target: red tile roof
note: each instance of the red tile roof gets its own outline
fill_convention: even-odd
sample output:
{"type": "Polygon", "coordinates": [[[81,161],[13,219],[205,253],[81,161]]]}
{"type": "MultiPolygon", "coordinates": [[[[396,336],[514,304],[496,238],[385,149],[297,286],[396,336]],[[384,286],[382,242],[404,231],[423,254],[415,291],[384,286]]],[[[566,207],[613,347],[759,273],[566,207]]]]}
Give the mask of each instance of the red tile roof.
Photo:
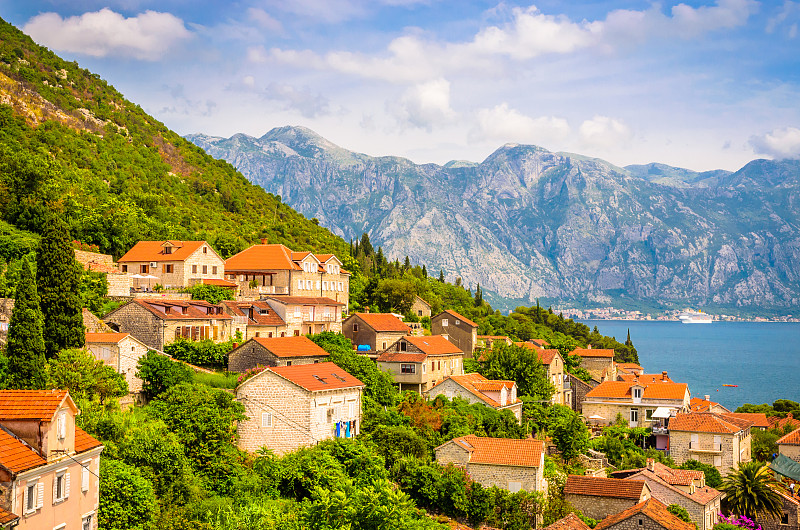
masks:
{"type": "Polygon", "coordinates": [[[727,434],[734,434],[739,432],[745,428],[752,426],[752,422],[735,418],[728,418],[721,414],[707,412],[703,413],[692,412],[694,413],[679,413],[669,421],[669,431],[699,432],[727,434]]]}
{"type": "Polygon", "coordinates": [[[455,443],[471,453],[469,461],[471,463],[526,467],[539,467],[542,461],[542,455],[544,451],[544,441],[532,438],[518,439],[479,437],[474,435],[469,435],[454,439],[446,443],[455,443]]]}
{"type": "Polygon", "coordinates": [[[779,428],[782,429],[787,425],[795,428],[800,426],[800,420],[794,418],[792,413],[788,413],[785,418],[780,418],[776,416],[769,417],[768,420],[770,424],[770,428],[773,429],[779,428]]]}
{"type": "Polygon", "coordinates": [[[46,460],[44,459],[26,443],[14,436],[10,434],[4,429],[0,429],[0,465],[7,469],[13,473],[18,473],[47,464],[46,460]]]}
{"type": "Polygon", "coordinates": [[[552,362],[556,355],[560,355],[559,350],[553,349],[544,349],[530,342],[514,342],[515,346],[526,348],[532,350],[536,352],[540,360],[544,365],[548,365],[552,362]]]}
{"type": "MultiPolygon", "coordinates": [[[[660,473],[657,471],[651,471],[646,468],[642,468],[639,472],[627,478],[629,480],[649,480],[657,483],[676,494],[701,505],[705,506],[722,496],[722,492],[708,486],[700,487],[695,487],[691,493],[682,489],[676,487],[660,473]]],[[[688,480],[685,484],[677,484],[687,486],[691,484],[692,480],[688,480]]],[[[676,479],[676,477],[665,474],[669,478],[676,479]]],[[[703,471],[700,472],[702,478],[703,471]]],[[[678,472],[683,470],[674,470],[678,472]]]]}
{"type": "Polygon", "coordinates": [[[229,313],[235,316],[248,316],[248,326],[259,326],[280,327],[285,325],[284,321],[266,302],[260,301],[246,302],[224,301],[221,303],[228,309],[229,313]],[[252,317],[249,317],[250,313],[247,309],[251,307],[255,309],[252,313],[252,317]]]}
{"type": "Polygon", "coordinates": [[[85,333],[85,341],[87,344],[91,343],[116,344],[118,343],[129,335],[128,333],[85,333]]]}
{"type": "MultiPolygon", "coordinates": [[[[452,381],[489,405],[496,408],[501,406],[500,403],[483,393],[487,391],[494,392],[500,392],[504,386],[510,391],[516,383],[514,381],[496,380],[489,380],[479,373],[468,373],[470,374],[456,375],[449,376],[432,387],[431,391],[448,380],[452,381]]],[[[515,403],[521,402],[518,398],[515,403]]]]}
{"type": "Polygon", "coordinates": [[[225,261],[225,269],[226,273],[230,273],[238,271],[292,270],[302,270],[300,266],[295,263],[292,258],[293,251],[281,244],[253,245],[225,261]]]}
{"type": "Polygon", "coordinates": [[[164,253],[164,246],[165,241],[140,241],[118,260],[119,263],[126,262],[147,262],[170,261],[183,261],[189,257],[204,244],[208,244],[204,241],[169,241],[177,248],[173,248],[172,253],[168,254],[164,253]]]}
{"type": "MultiPolygon", "coordinates": [[[[315,357],[326,357],[330,354],[305,336],[288,336],[286,337],[256,337],[249,340],[261,345],[276,356],[280,358],[315,357]]],[[[245,347],[243,343],[239,348],[245,347]]]]}
{"type": "Polygon", "coordinates": [[[538,347],[543,348],[546,346],[550,346],[550,343],[543,339],[531,339],[528,341],[538,347]]]}
{"type": "Polygon", "coordinates": [[[697,397],[693,397],[690,401],[690,408],[691,412],[710,412],[712,407],[722,407],[718,402],[708,401],[702,398],[697,397]]]}
{"type": "Polygon", "coordinates": [[[269,299],[288,305],[288,304],[305,305],[329,305],[344,306],[345,304],[341,302],[338,302],[328,297],[313,297],[291,296],[270,296],[269,299]]]}
{"type": "Polygon", "coordinates": [[[631,369],[639,370],[643,370],[643,369],[640,364],[632,363],[617,363],[616,367],[626,370],[633,370],[631,369]]]}
{"type": "Polygon", "coordinates": [[[657,523],[663,528],[667,530],[696,530],[694,523],[688,523],[676,517],[667,510],[667,507],[656,499],[651,498],[646,501],[640,503],[622,512],[610,516],[602,520],[595,528],[595,530],[603,530],[632,517],[641,513],[657,523]]]}
{"type": "Polygon", "coordinates": [[[799,428],[787,434],[780,438],[776,442],[777,444],[796,445],[800,445],[800,428],[799,428]]]}
{"type": "Polygon", "coordinates": [[[725,413],[724,416],[726,417],[737,418],[750,421],[753,423],[753,427],[768,429],[770,425],[765,413],[736,413],[730,412],[732,413],[725,413]]]}
{"type": "MultiPolygon", "coordinates": [[[[704,471],[692,470],[674,469],[658,462],[653,462],[654,472],[657,476],[669,484],[674,485],[681,485],[688,486],[695,480],[704,480],[704,471]]],[[[625,470],[618,470],[611,473],[615,475],[623,475],[615,478],[625,478],[638,472],[646,470],[647,468],[641,468],[625,470]]]]}
{"type": "Polygon", "coordinates": [[[574,513],[570,513],[562,519],[560,519],[549,526],[544,528],[543,530],[590,530],[590,527],[585,523],[574,513]]]}
{"type": "Polygon", "coordinates": [[[407,336],[402,339],[412,344],[425,354],[430,355],[442,355],[463,354],[463,351],[453,344],[442,335],[433,335],[431,336],[407,336]]]}
{"type": "Polygon", "coordinates": [[[394,315],[387,313],[355,313],[348,318],[356,316],[367,325],[375,331],[380,332],[399,332],[410,333],[411,329],[394,315]]]}
{"type": "Polygon", "coordinates": [[[0,395],[0,420],[10,420],[15,419],[28,420],[51,421],[63,402],[77,412],[78,410],[67,391],[59,390],[1,390],[0,395]]]}
{"type": "Polygon", "coordinates": [[[10,523],[19,519],[19,516],[8,511],[4,509],[0,508],[0,524],[4,525],[10,523]]]}
{"type": "Polygon", "coordinates": [[[602,349],[588,348],[586,349],[580,348],[572,351],[569,355],[578,355],[582,357],[595,357],[614,358],[614,349],[602,349]]]}
{"type": "Polygon", "coordinates": [[[214,305],[202,300],[168,300],[156,299],[152,300],[146,299],[134,299],[131,303],[136,303],[160,319],[165,320],[204,320],[208,319],[219,320],[230,320],[232,317],[223,311],[221,305],[214,305]],[[199,307],[211,307],[220,308],[221,312],[218,314],[207,314],[199,307]],[[159,308],[169,309],[169,313],[162,312],[159,308]],[[186,312],[177,312],[178,308],[184,308],[186,312]]]}
{"type": "Polygon", "coordinates": [[[564,488],[564,494],[610,497],[637,500],[641,498],[645,485],[644,481],[587,476],[569,475],[564,488]]]}
{"type": "MultiPolygon", "coordinates": [[[[674,383],[660,382],[658,383],[642,384],[638,385],[644,387],[642,399],[660,399],[683,400],[688,390],[687,384],[679,383],[674,383]]],[[[586,398],[632,399],[632,393],[631,389],[634,385],[634,382],[624,381],[605,381],[586,394],[586,398]]]]}
{"type": "Polygon", "coordinates": [[[238,285],[234,282],[222,279],[214,278],[204,278],[202,281],[203,284],[229,288],[236,288],[238,285]]]}
{"type": "Polygon", "coordinates": [[[81,453],[97,447],[101,447],[102,443],[78,427],[76,425],[75,432],[75,449],[76,453],[81,453]]]}
{"type": "Polygon", "coordinates": [[[622,373],[617,376],[622,379],[620,380],[632,382],[637,379],[640,384],[648,383],[673,382],[667,375],[665,380],[663,374],[646,374],[636,375],[632,373],[622,373]]]}
{"type": "MultiPolygon", "coordinates": [[[[274,367],[268,369],[273,372],[299,386],[309,391],[323,391],[327,390],[360,387],[365,386],[361,381],[349,374],[332,362],[311,364],[274,367]]],[[[259,377],[255,376],[248,381],[259,377]]]]}
{"type": "Polygon", "coordinates": [[[468,326],[477,328],[478,326],[476,323],[468,319],[456,312],[452,310],[445,310],[440,313],[432,318],[436,318],[442,315],[446,314],[467,324],[468,326]]]}

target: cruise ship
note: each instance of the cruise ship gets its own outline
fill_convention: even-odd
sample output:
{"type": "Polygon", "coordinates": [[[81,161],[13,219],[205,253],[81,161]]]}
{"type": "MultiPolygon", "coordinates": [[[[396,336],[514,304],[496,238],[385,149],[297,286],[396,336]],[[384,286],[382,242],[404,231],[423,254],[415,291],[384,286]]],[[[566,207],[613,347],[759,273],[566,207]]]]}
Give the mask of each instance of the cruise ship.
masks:
{"type": "Polygon", "coordinates": [[[710,315],[702,313],[702,311],[695,312],[691,311],[687,311],[679,315],[679,319],[682,323],[687,324],[708,324],[713,322],[713,319],[710,315]]]}

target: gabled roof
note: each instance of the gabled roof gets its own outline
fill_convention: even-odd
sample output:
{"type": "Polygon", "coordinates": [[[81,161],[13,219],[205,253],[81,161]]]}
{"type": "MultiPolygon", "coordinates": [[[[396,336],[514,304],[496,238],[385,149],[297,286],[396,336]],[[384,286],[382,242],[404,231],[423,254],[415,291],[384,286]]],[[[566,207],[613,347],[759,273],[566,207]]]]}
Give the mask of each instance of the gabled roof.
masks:
{"type": "Polygon", "coordinates": [[[211,285],[220,287],[231,288],[236,288],[237,284],[231,281],[217,278],[202,278],[202,283],[206,285],[211,285]]]}
{"type": "Polygon", "coordinates": [[[7,469],[12,473],[19,473],[39,466],[46,465],[47,461],[43,458],[29,445],[8,432],[4,429],[0,428],[0,465],[7,469]]]}
{"type": "MultiPolygon", "coordinates": [[[[365,386],[362,382],[331,362],[313,364],[284,366],[268,368],[265,372],[268,370],[297,385],[311,392],[360,387],[365,386]]],[[[259,373],[248,381],[258,378],[259,373]]]]}
{"type": "Polygon", "coordinates": [[[103,344],[118,344],[120,341],[129,336],[129,333],[85,333],[85,343],[88,344],[94,343],[103,344]]]}
{"type": "Polygon", "coordinates": [[[636,386],[640,386],[644,387],[642,399],[660,399],[683,400],[688,390],[687,384],[681,383],[672,383],[664,382],[645,384],[639,384],[628,381],[605,381],[586,394],[586,398],[632,399],[632,387],[636,386]]]}
{"type": "Polygon", "coordinates": [[[646,486],[646,482],[639,480],[627,480],[611,478],[587,476],[569,475],[564,488],[564,494],[608,497],[637,500],[641,498],[643,491],[646,486]]]}
{"type": "Polygon", "coordinates": [[[790,411],[785,418],[780,418],[776,416],[772,416],[768,418],[770,424],[770,428],[773,429],[779,428],[782,429],[787,425],[795,428],[800,427],[800,420],[794,418],[792,413],[790,411]]]}
{"type": "Polygon", "coordinates": [[[231,257],[225,261],[225,267],[226,273],[237,271],[289,270],[302,270],[302,268],[293,261],[292,256],[293,252],[287,247],[281,244],[263,244],[261,245],[254,245],[231,257]]]}
{"type": "Polygon", "coordinates": [[[799,428],[787,434],[780,438],[776,442],[777,444],[796,445],[800,445],[800,428],[799,428]]]}
{"type": "Polygon", "coordinates": [[[745,420],[753,422],[753,427],[768,429],[770,426],[768,419],[764,413],[738,413],[728,412],[724,413],[725,417],[736,418],[745,420]]]}
{"type": "Polygon", "coordinates": [[[637,370],[643,370],[642,366],[636,363],[617,363],[616,365],[618,369],[621,369],[625,371],[637,370]]]}
{"type": "Polygon", "coordinates": [[[727,434],[735,434],[753,425],[751,421],[734,418],[730,418],[723,414],[713,413],[708,412],[704,413],[692,412],[694,413],[679,413],[669,421],[669,431],[676,431],[697,432],[727,434]]]}
{"type": "Polygon", "coordinates": [[[637,375],[625,372],[617,375],[620,380],[632,382],[637,381],[641,384],[649,383],[674,382],[665,374],[645,374],[637,375]]]}
{"type": "Polygon", "coordinates": [[[17,520],[21,517],[8,511],[4,509],[0,508],[0,524],[6,525],[7,524],[17,520]]]}
{"type": "Polygon", "coordinates": [[[267,302],[261,301],[246,302],[226,301],[221,302],[229,311],[232,315],[242,317],[248,317],[248,326],[259,326],[280,327],[285,325],[284,320],[271,308],[267,302]],[[252,317],[249,317],[249,313],[248,308],[252,308],[257,309],[252,312],[252,317]]]}
{"type": "Polygon", "coordinates": [[[314,297],[292,296],[269,296],[268,299],[287,305],[291,304],[298,305],[329,305],[343,306],[346,304],[334,300],[328,297],[314,297]]]}
{"type": "Polygon", "coordinates": [[[614,350],[612,349],[583,348],[578,348],[569,353],[572,355],[578,355],[582,357],[593,357],[612,358],[613,360],[614,354],[614,350]]]}
{"type": "Polygon", "coordinates": [[[11,420],[15,419],[26,420],[51,421],[59,408],[64,404],[68,406],[77,413],[78,409],[67,391],[59,390],[1,390],[0,395],[0,420],[11,420]]]}
{"type": "MultiPolygon", "coordinates": [[[[451,380],[458,385],[483,401],[490,406],[497,408],[501,406],[499,402],[488,396],[483,392],[500,392],[504,386],[509,392],[516,383],[514,381],[498,380],[489,380],[479,373],[471,373],[460,375],[452,375],[447,377],[432,387],[431,390],[446,382],[447,380],[451,380]]],[[[515,403],[522,402],[518,398],[515,403]]]]}
{"type": "Polygon", "coordinates": [[[696,530],[694,523],[688,523],[678,518],[669,512],[664,504],[655,499],[651,498],[617,514],[611,515],[601,521],[595,528],[595,530],[603,530],[632,517],[638,514],[642,514],[654,521],[667,530],[696,530]]]}
{"type": "Polygon", "coordinates": [[[78,427],[76,425],[75,430],[75,449],[76,453],[81,453],[97,447],[101,447],[102,443],[78,427]]]}
{"type": "Polygon", "coordinates": [[[714,408],[718,407],[723,409],[727,411],[727,409],[720,404],[703,398],[697,397],[693,397],[690,401],[690,412],[711,412],[712,407],[714,408]]]}
{"type": "Polygon", "coordinates": [[[430,309],[432,307],[430,303],[429,303],[418,295],[416,295],[415,298],[415,303],[418,302],[420,302],[425,305],[430,309]]]}
{"type": "Polygon", "coordinates": [[[543,530],[590,530],[590,527],[585,523],[574,513],[570,513],[563,518],[544,528],[543,530]]]}
{"type": "Polygon", "coordinates": [[[411,329],[399,319],[395,316],[389,313],[354,313],[346,319],[357,317],[376,332],[399,332],[410,333],[411,329]]]}
{"type": "Polygon", "coordinates": [[[627,478],[629,480],[649,480],[659,484],[663,487],[694,502],[705,506],[722,496],[722,492],[708,486],[694,488],[692,493],[676,487],[668,481],[663,478],[658,472],[648,470],[647,468],[643,468],[637,473],[627,478]]]}
{"type": "Polygon", "coordinates": [[[259,344],[279,358],[318,357],[325,357],[330,356],[328,352],[316,344],[305,336],[289,336],[285,337],[256,337],[251,339],[240,346],[237,349],[244,347],[247,342],[253,341],[259,344]]]}
{"type": "MultiPolygon", "coordinates": [[[[660,478],[669,484],[676,485],[688,486],[695,480],[704,480],[704,471],[692,470],[674,469],[658,462],[653,462],[653,472],[660,478]]],[[[631,476],[636,473],[647,469],[647,467],[641,468],[625,470],[620,470],[612,472],[613,475],[623,474],[621,478],[625,478],[631,476]]]]}
{"type": "Polygon", "coordinates": [[[544,339],[531,339],[527,342],[529,342],[538,347],[543,348],[547,346],[550,346],[550,343],[544,339]]]}
{"type": "Polygon", "coordinates": [[[437,318],[444,315],[448,315],[451,317],[461,321],[465,323],[471,327],[477,328],[478,326],[476,323],[468,319],[456,312],[452,310],[446,310],[433,317],[433,320],[437,318]]]}
{"type": "Polygon", "coordinates": [[[518,439],[479,437],[474,435],[460,436],[438,447],[453,443],[470,452],[469,463],[474,463],[537,468],[541,465],[544,448],[544,441],[532,438],[518,439]]]}
{"type": "Polygon", "coordinates": [[[118,260],[119,263],[128,262],[147,262],[170,261],[183,261],[189,257],[205,243],[214,253],[213,248],[204,241],[169,241],[173,248],[171,254],[166,254],[164,251],[166,241],[140,241],[118,260]]]}
{"type": "Polygon", "coordinates": [[[538,358],[544,365],[548,365],[552,362],[556,355],[560,356],[560,352],[555,349],[544,349],[536,345],[531,342],[514,342],[513,344],[516,346],[529,349],[537,353],[538,358]]]}
{"type": "Polygon", "coordinates": [[[439,355],[463,355],[463,351],[441,335],[433,335],[431,336],[404,336],[396,342],[405,341],[416,347],[421,352],[407,351],[387,351],[380,355],[377,360],[381,362],[403,362],[420,363],[425,361],[428,356],[439,355]]]}
{"type": "Polygon", "coordinates": [[[140,299],[136,298],[131,302],[139,305],[160,319],[165,320],[203,320],[207,319],[220,320],[230,320],[232,317],[223,311],[218,314],[206,314],[197,307],[222,307],[202,300],[173,300],[151,299],[140,299]],[[175,308],[185,308],[186,314],[174,311],[175,308]],[[167,313],[160,311],[158,307],[165,308],[169,308],[171,312],[167,313]]]}

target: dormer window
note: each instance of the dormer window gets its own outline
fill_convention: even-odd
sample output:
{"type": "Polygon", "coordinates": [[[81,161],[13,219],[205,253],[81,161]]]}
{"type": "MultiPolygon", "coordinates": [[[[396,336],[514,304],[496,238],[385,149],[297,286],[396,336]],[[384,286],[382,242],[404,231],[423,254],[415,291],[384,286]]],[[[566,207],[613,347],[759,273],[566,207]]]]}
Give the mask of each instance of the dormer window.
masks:
{"type": "Polygon", "coordinates": [[[171,246],[168,246],[164,247],[164,254],[172,254],[172,248],[171,246]]]}
{"type": "Polygon", "coordinates": [[[642,395],[642,388],[635,387],[633,390],[633,395],[634,399],[641,399],[642,395]]]}
{"type": "Polygon", "coordinates": [[[57,418],[57,436],[60,441],[66,438],[66,411],[59,411],[57,418]]]}

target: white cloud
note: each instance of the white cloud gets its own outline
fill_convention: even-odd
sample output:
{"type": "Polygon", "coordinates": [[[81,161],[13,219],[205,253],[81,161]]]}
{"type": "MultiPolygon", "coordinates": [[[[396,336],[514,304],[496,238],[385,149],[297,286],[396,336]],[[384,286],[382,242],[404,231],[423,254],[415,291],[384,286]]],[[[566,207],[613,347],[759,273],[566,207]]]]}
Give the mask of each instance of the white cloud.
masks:
{"type": "Polygon", "coordinates": [[[628,126],[618,120],[606,116],[596,115],[590,120],[584,121],[579,128],[579,133],[581,140],[586,146],[598,148],[608,148],[617,147],[627,142],[632,138],[632,134],[628,126]]]}
{"type": "Polygon", "coordinates": [[[366,7],[360,1],[346,0],[294,0],[290,1],[280,0],[268,0],[267,2],[271,7],[291,14],[299,18],[309,19],[320,22],[329,24],[341,22],[350,19],[364,16],[367,12],[366,7]]]}
{"type": "Polygon", "coordinates": [[[247,18],[256,23],[259,27],[275,33],[283,33],[283,27],[281,23],[270,15],[263,9],[250,7],[247,11],[247,18]]]}
{"type": "Polygon", "coordinates": [[[766,155],[777,159],[792,158],[800,158],[800,129],[793,127],[785,127],[787,128],[776,129],[763,135],[750,137],[749,143],[756,153],[766,155]]]}
{"type": "Polygon", "coordinates": [[[431,130],[436,126],[451,122],[456,116],[455,112],[450,106],[450,83],[445,79],[439,79],[419,84],[408,89],[400,99],[399,104],[393,105],[395,114],[400,121],[415,127],[431,130]]]}
{"type": "Polygon", "coordinates": [[[704,6],[693,8],[682,3],[672,7],[673,26],[678,33],[686,37],[694,37],[704,33],[721,29],[729,29],[743,25],[752,13],[758,9],[758,3],[754,0],[718,0],[717,6],[704,6]]]}
{"type": "Polygon", "coordinates": [[[255,80],[254,76],[250,75],[246,75],[248,76],[244,76],[242,80],[242,84],[246,87],[250,88],[254,88],[255,86],[255,80]]]}
{"type": "Polygon", "coordinates": [[[503,143],[509,142],[543,144],[553,148],[558,148],[560,143],[570,134],[570,127],[566,119],[550,116],[546,116],[534,118],[523,114],[507,105],[506,102],[489,109],[489,108],[480,109],[477,114],[478,128],[470,135],[481,139],[503,143]]]}
{"type": "Polygon", "coordinates": [[[297,88],[288,84],[276,83],[271,83],[266,88],[263,95],[270,100],[282,103],[284,110],[296,110],[303,116],[307,118],[312,118],[331,113],[330,112],[328,99],[321,95],[312,93],[308,88],[297,88]]]}
{"type": "Polygon", "coordinates": [[[31,18],[22,29],[37,42],[58,51],[80,53],[97,57],[127,57],[151,61],[160,60],[174,45],[191,37],[182,20],[169,13],[162,13],[149,10],[134,17],[126,18],[106,7],[99,11],[86,13],[82,15],[64,18],[55,13],[44,13],[31,18]]]}

